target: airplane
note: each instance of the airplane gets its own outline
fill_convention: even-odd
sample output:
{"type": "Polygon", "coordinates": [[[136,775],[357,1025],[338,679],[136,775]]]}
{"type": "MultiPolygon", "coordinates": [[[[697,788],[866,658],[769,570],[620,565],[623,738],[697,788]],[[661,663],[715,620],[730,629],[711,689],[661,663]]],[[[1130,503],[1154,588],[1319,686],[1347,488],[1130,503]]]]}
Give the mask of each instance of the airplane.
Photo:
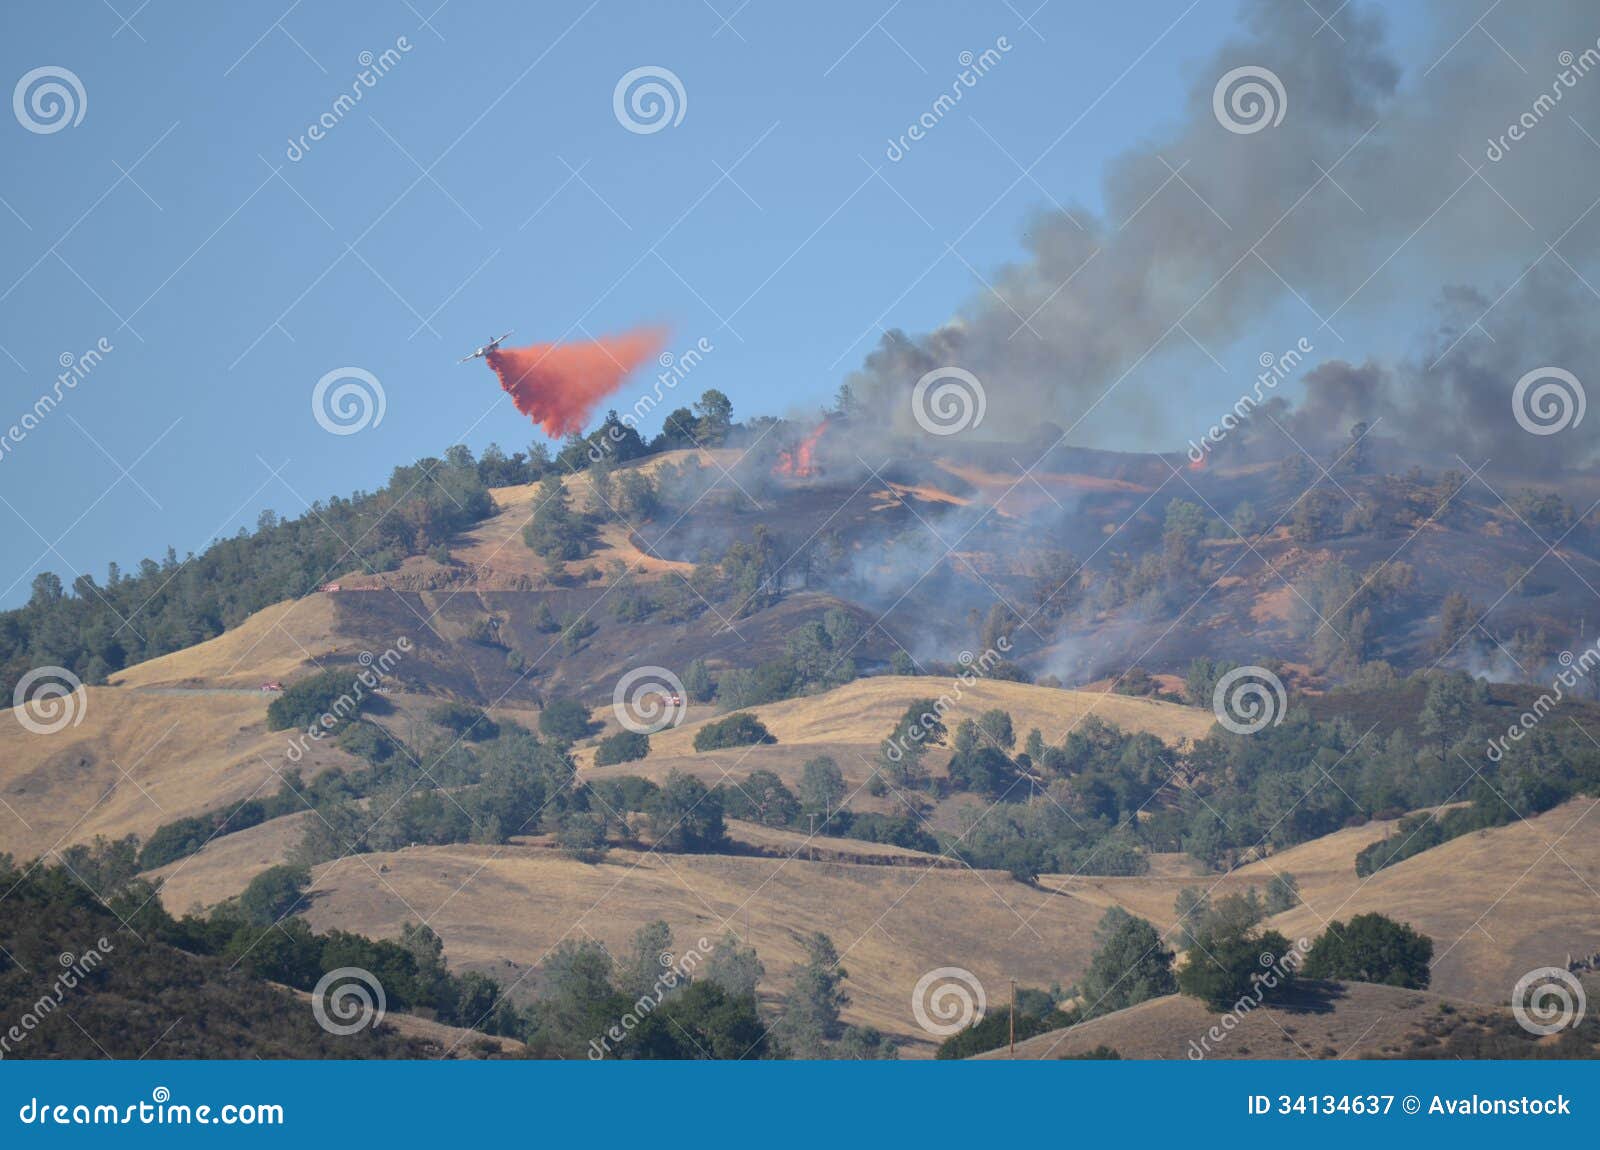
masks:
{"type": "Polygon", "coordinates": [[[467,356],[460,359],[457,363],[465,363],[474,358],[485,357],[489,352],[497,350],[502,341],[510,335],[512,331],[507,332],[489,341],[467,356]]]}

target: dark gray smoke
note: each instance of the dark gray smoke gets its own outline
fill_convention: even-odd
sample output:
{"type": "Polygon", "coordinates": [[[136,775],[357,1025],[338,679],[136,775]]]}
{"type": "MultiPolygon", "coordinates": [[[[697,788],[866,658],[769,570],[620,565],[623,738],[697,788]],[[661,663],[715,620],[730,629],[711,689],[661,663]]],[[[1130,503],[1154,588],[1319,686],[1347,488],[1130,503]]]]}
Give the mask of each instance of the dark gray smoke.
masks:
{"type": "MultiPolygon", "coordinates": [[[[1010,438],[1052,419],[1080,446],[1137,426],[1145,449],[1172,450],[1213,423],[1251,381],[1222,378],[1199,347],[1219,356],[1246,335],[1275,351],[1309,335],[1324,366],[1308,378],[1295,421],[1308,436],[1342,436],[1355,420],[1382,421],[1381,431],[1425,451],[1532,473],[1590,463],[1595,441],[1584,426],[1549,436],[1532,435],[1513,417],[1512,388],[1528,371],[1550,365],[1593,376],[1593,319],[1600,314],[1591,254],[1600,231],[1600,154],[1600,9],[1578,0],[1499,9],[1474,28],[1479,12],[1443,0],[1433,6],[1429,42],[1396,55],[1379,12],[1351,3],[1322,27],[1311,6],[1333,11],[1339,2],[1252,3],[1244,8],[1246,34],[1197,68],[1182,125],[1162,140],[1132,148],[1108,166],[1102,214],[1075,205],[1038,215],[1026,231],[1027,259],[1007,267],[945,327],[918,338],[889,334],[850,381],[853,388],[891,427],[915,435],[910,392],[924,373],[944,365],[964,368],[981,379],[987,403],[983,432],[1010,438]],[[1244,66],[1270,69],[1284,86],[1283,121],[1248,133],[1227,131],[1213,109],[1213,89],[1224,74],[1244,66]],[[1401,362],[1377,363],[1355,332],[1388,331],[1391,343],[1407,328],[1421,333],[1401,362]],[[1442,322],[1429,320],[1442,297],[1442,322]]],[[[1265,89],[1271,120],[1277,96],[1265,89]]],[[[1114,97],[1098,114],[1115,115],[1114,97]]]]}

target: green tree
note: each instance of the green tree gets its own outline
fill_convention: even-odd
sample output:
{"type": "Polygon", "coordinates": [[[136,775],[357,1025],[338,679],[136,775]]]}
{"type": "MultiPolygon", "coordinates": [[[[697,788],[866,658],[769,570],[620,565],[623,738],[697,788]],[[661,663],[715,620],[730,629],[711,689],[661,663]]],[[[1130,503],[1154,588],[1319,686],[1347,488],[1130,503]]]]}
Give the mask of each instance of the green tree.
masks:
{"type": "Polygon", "coordinates": [[[686,669],[683,681],[685,690],[692,702],[705,703],[712,702],[716,695],[716,686],[703,659],[692,660],[686,669]]]}
{"type": "Polygon", "coordinates": [[[1127,1008],[1145,1000],[1177,992],[1177,983],[1173,973],[1174,952],[1166,947],[1155,927],[1146,920],[1132,916],[1120,907],[1111,907],[1102,918],[1095,932],[1096,949],[1081,987],[1084,1002],[1083,1015],[1085,1019],[1127,1008]]]}
{"type": "Polygon", "coordinates": [[[772,743],[777,741],[755,715],[744,712],[738,712],[718,721],[706,724],[696,732],[693,743],[695,751],[704,751],[750,745],[772,743]]]}
{"type": "Polygon", "coordinates": [[[1414,989],[1426,989],[1430,982],[1434,945],[1432,939],[1379,913],[1356,915],[1347,923],[1334,920],[1312,946],[1302,967],[1305,977],[1377,983],[1414,989]]]}
{"type": "Polygon", "coordinates": [[[648,755],[650,748],[649,737],[642,732],[622,731],[606,736],[597,744],[594,760],[595,766],[604,766],[643,759],[648,755]]]}
{"type": "Polygon", "coordinates": [[[652,441],[651,448],[657,452],[691,448],[696,447],[696,421],[694,413],[687,407],[679,407],[670,412],[664,419],[661,433],[652,441]]]}
{"type": "Polygon", "coordinates": [[[698,417],[693,436],[701,446],[716,446],[725,441],[732,425],[733,405],[725,394],[715,389],[707,389],[693,406],[698,417]]]}
{"type": "Polygon", "coordinates": [[[1298,882],[1294,875],[1287,873],[1275,874],[1268,885],[1265,906],[1268,914],[1276,914],[1290,909],[1300,904],[1301,898],[1298,882]]]}
{"type": "Polygon", "coordinates": [[[1485,699],[1485,689],[1481,682],[1463,673],[1452,672],[1436,675],[1430,682],[1419,717],[1419,729],[1425,737],[1437,738],[1440,761],[1446,760],[1450,748],[1466,734],[1475,709],[1485,699]]]}
{"type": "Polygon", "coordinates": [[[327,732],[337,731],[358,717],[371,698],[370,691],[356,677],[358,672],[335,669],[321,672],[295,682],[274,698],[267,708],[267,726],[273,730],[316,727],[327,732]]]}
{"type": "Polygon", "coordinates": [[[534,511],[523,531],[524,542],[537,554],[554,562],[581,559],[588,553],[589,528],[583,517],[572,509],[566,488],[559,474],[551,471],[541,479],[534,498],[534,511]]]}
{"type": "Polygon", "coordinates": [[[651,797],[647,810],[658,846],[667,851],[689,852],[714,850],[726,844],[725,816],[722,797],[694,776],[673,770],[659,793],[651,797]]]}
{"type": "Polygon", "coordinates": [[[1291,953],[1291,943],[1280,932],[1270,930],[1260,932],[1252,931],[1202,936],[1188,953],[1188,961],[1178,975],[1178,987],[1185,994],[1202,999],[1215,1011],[1230,1011],[1247,1002],[1253,1005],[1282,998],[1293,981],[1294,967],[1283,960],[1291,953]]]}
{"type": "Polygon", "coordinates": [[[839,808],[847,793],[844,777],[835,760],[828,756],[819,756],[807,761],[803,766],[799,789],[799,796],[802,812],[817,819],[820,826],[825,823],[839,808]]]}
{"type": "Polygon", "coordinates": [[[606,818],[597,812],[573,810],[561,814],[557,836],[558,845],[567,856],[575,860],[591,864],[601,862],[607,853],[606,818]]]}
{"type": "Polygon", "coordinates": [[[593,729],[588,709],[576,700],[560,698],[547,701],[540,715],[539,724],[540,732],[555,741],[569,744],[589,735],[593,729]]]}
{"type": "Polygon", "coordinates": [[[715,945],[701,968],[705,979],[720,985],[732,998],[754,997],[759,982],[765,972],[754,948],[741,945],[737,937],[730,930],[715,945]]]}
{"type": "Polygon", "coordinates": [[[759,768],[748,775],[743,783],[723,788],[726,812],[729,816],[756,822],[766,826],[784,827],[793,824],[800,813],[800,803],[775,772],[759,768]]]}
{"type": "Polygon", "coordinates": [[[628,1057],[687,1060],[710,1059],[731,1061],[769,1058],[773,1053],[770,1036],[758,1013],[754,995],[731,995],[718,983],[699,980],[668,999],[645,1019],[623,1050],[628,1057]]]}
{"type": "Polygon", "coordinates": [[[913,701],[899,719],[894,729],[880,746],[877,768],[884,774],[904,786],[917,787],[926,782],[926,773],[922,764],[928,745],[943,742],[948,733],[936,698],[921,698],[913,701]]]}
{"type": "Polygon", "coordinates": [[[795,971],[791,988],[785,1000],[779,1029],[785,1043],[796,1057],[812,1059],[827,1057],[831,1046],[843,1035],[840,1012],[851,1000],[841,986],[848,974],[840,965],[840,958],[832,940],[825,934],[817,932],[803,940],[808,960],[795,971]]]}
{"type": "Polygon", "coordinates": [[[298,909],[304,900],[305,891],[310,882],[310,872],[307,867],[292,865],[276,865],[256,876],[239,896],[239,906],[248,921],[259,926],[269,926],[298,909]]]}
{"type": "Polygon", "coordinates": [[[1010,752],[1015,746],[1015,737],[1011,714],[1001,709],[992,709],[982,713],[977,720],[978,727],[989,743],[1003,752],[1010,752]]]}
{"type": "Polygon", "coordinates": [[[672,930],[664,920],[655,920],[639,928],[633,936],[627,953],[617,966],[615,978],[618,989],[629,998],[635,1000],[679,987],[681,983],[670,988],[661,985],[663,972],[675,966],[676,956],[673,950],[672,930]]]}

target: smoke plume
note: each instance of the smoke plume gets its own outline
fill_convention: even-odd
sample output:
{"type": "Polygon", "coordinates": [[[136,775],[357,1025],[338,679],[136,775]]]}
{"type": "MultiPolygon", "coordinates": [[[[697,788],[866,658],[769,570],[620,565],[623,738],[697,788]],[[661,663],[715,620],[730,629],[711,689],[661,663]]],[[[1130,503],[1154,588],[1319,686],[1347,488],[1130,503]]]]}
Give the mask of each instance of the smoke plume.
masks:
{"type": "Polygon", "coordinates": [[[616,391],[632,371],[659,352],[665,341],[665,331],[649,327],[591,341],[535,345],[491,350],[485,358],[518,410],[540,425],[546,434],[554,438],[582,432],[601,401],[616,391]]]}
{"type": "MultiPolygon", "coordinates": [[[[1245,361],[1309,337],[1326,369],[1305,382],[1307,407],[1343,424],[1303,421],[1341,437],[1361,418],[1438,455],[1496,459],[1524,470],[1551,470],[1594,462],[1595,439],[1579,434],[1530,436],[1513,415],[1513,389],[1526,373],[1551,365],[1583,377],[1595,360],[1595,251],[1600,224],[1593,202],[1600,183],[1600,10],[1576,0],[1498,9],[1478,31],[1458,4],[1437,0],[1424,43],[1389,44],[1382,12],[1333,0],[1294,4],[1246,0],[1240,35],[1199,66],[1179,125],[1109,163],[1100,210],[1074,204],[1038,214],[1025,231],[1026,258],[1002,269],[948,324],[918,337],[891,331],[849,383],[882,424],[916,437],[912,392],[925,372],[956,365],[981,378],[988,403],[984,435],[1014,436],[1047,417],[1066,429],[1068,443],[1171,450],[1214,421],[1248,385],[1254,371],[1223,379],[1212,356],[1245,361]],[[1230,128],[1221,81],[1239,69],[1270,72],[1282,85],[1257,129],[1230,128]],[[1373,363],[1372,332],[1404,340],[1411,326],[1409,362],[1373,363]],[[1444,328],[1423,322],[1431,302],[1443,300],[1444,328]]],[[[1094,114],[1115,116],[1115,98],[1094,114]]]]}

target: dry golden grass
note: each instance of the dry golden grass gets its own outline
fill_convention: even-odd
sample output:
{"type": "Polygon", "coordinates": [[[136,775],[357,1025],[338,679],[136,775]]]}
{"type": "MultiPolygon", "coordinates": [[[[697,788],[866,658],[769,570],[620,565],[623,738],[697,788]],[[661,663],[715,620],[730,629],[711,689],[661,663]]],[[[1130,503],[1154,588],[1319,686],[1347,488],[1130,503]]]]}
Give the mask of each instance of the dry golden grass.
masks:
{"type": "MultiPolygon", "coordinates": [[[[269,732],[265,724],[267,697],[251,694],[177,695],[92,686],[83,705],[83,724],[49,735],[31,734],[11,722],[0,728],[0,849],[24,857],[101,835],[113,837],[134,833],[146,838],[157,825],[277,790],[274,769],[289,769],[290,732],[269,732]]],[[[306,753],[299,767],[308,778],[332,765],[353,763],[353,758],[326,744],[317,744],[306,753]]]]}
{"type": "Polygon", "coordinates": [[[319,930],[337,926],[372,936],[395,936],[403,923],[425,916],[443,938],[451,964],[486,969],[527,968],[563,939],[597,938],[619,954],[635,930],[654,919],[667,920],[681,949],[733,929],[755,945],[766,968],[764,994],[781,993],[802,953],[800,938],[812,931],[827,931],[842,953],[852,1000],[845,1019],[871,1025],[908,1042],[907,1055],[931,1055],[932,1044],[911,1013],[911,992],[919,977],[937,966],[962,966],[974,972],[997,1000],[1013,975],[1033,986],[1080,975],[1088,960],[1097,910],[1073,898],[1029,889],[996,872],[857,865],[768,858],[658,855],[614,850],[604,864],[589,866],[537,847],[424,847],[336,862],[317,869],[309,920],[319,930]]]}
{"type": "Polygon", "coordinates": [[[285,861],[291,850],[300,840],[308,820],[318,817],[312,812],[304,812],[282,817],[239,832],[214,838],[200,852],[147,873],[146,877],[159,883],[162,903],[171,914],[180,915],[193,910],[205,910],[238,894],[260,873],[285,861]]]}
{"type": "Polygon", "coordinates": [[[588,782],[635,774],[662,786],[674,770],[698,778],[708,786],[742,784],[750,773],[757,770],[770,770],[792,791],[798,793],[806,761],[819,756],[831,757],[839,767],[846,787],[851,811],[902,814],[906,808],[892,793],[873,798],[866,787],[874,771],[870,747],[847,744],[806,744],[790,746],[779,744],[733,748],[705,753],[677,755],[651,755],[646,759],[599,768],[587,767],[580,774],[588,782]]]}
{"type": "MultiPolygon", "coordinates": [[[[545,586],[545,561],[528,547],[522,537],[522,531],[534,513],[537,485],[496,489],[491,490],[499,512],[451,541],[452,557],[471,571],[471,583],[482,590],[545,586]]],[[[642,552],[630,541],[626,528],[610,521],[598,529],[595,550],[588,558],[565,565],[570,573],[594,565],[603,567],[615,560],[649,574],[692,570],[692,565],[657,558],[642,552]]],[[[583,506],[591,497],[586,494],[586,485],[568,478],[567,485],[576,506],[583,506]]]]}
{"type": "MultiPolygon", "coordinates": [[[[403,1037],[417,1039],[432,1044],[438,1052],[429,1056],[453,1059],[470,1059],[500,1056],[520,1056],[526,1049],[525,1044],[515,1039],[492,1035],[449,1025],[413,1014],[396,1011],[385,1011],[382,1025],[391,1028],[403,1037]]],[[[309,1005],[313,997],[310,992],[276,983],[271,983],[309,1005]]]]}
{"type": "Polygon", "coordinates": [[[1269,921],[1291,938],[1320,933],[1326,921],[1379,911],[1434,938],[1433,990],[1486,1003],[1506,1003],[1518,978],[1534,967],[1564,964],[1568,955],[1600,950],[1600,815],[1592,814],[1600,799],[1580,798],[1526,821],[1457,838],[1360,880],[1350,871],[1343,887],[1308,892],[1305,904],[1269,921]]]}
{"type": "MultiPolygon", "coordinates": [[[[1212,712],[1177,704],[1118,695],[1072,691],[1004,681],[981,680],[962,689],[962,696],[945,716],[948,726],[996,707],[1010,712],[1019,740],[1035,726],[1053,743],[1091,713],[1130,732],[1149,732],[1170,743],[1189,742],[1205,735],[1215,721],[1212,712]]],[[[824,743],[853,744],[876,749],[914,699],[954,695],[950,679],[938,677],[878,676],[854,681],[825,693],[748,708],[762,720],[781,745],[824,743]]],[[[652,753],[667,756],[692,754],[694,734],[710,716],[652,736],[652,753]]]]}
{"type": "MultiPolygon", "coordinates": [[[[452,558],[471,570],[471,582],[479,588],[496,589],[544,585],[545,562],[525,545],[520,534],[536,509],[538,484],[494,488],[490,491],[498,513],[451,541],[452,558]]],[[[595,554],[567,565],[568,572],[617,560],[649,575],[692,570],[692,565],[653,557],[638,549],[629,539],[627,529],[615,523],[607,523],[598,530],[595,554]]],[[[727,467],[738,457],[738,452],[682,450],[667,452],[627,466],[648,475],[669,464],[677,464],[695,458],[710,469],[718,459],[727,467]]],[[[599,502],[582,474],[565,476],[563,483],[575,508],[597,510],[599,502]]]]}
{"type": "Polygon", "coordinates": [[[336,606],[331,595],[315,594],[296,600],[288,600],[256,612],[239,625],[204,643],[138,664],[110,676],[109,683],[115,686],[144,687],[170,687],[195,685],[255,688],[267,681],[292,678],[313,662],[352,648],[352,640],[342,632],[336,606]]]}
{"type": "Polygon", "coordinates": [[[890,844],[868,842],[863,840],[805,833],[729,818],[726,822],[729,838],[737,843],[776,857],[794,856],[806,860],[923,867],[962,868],[964,864],[956,859],[890,844]]]}
{"type": "MultiPolygon", "coordinates": [[[[1397,1053],[1434,1018],[1448,1000],[1440,994],[1351,982],[1337,987],[1326,1002],[1303,998],[1294,1005],[1263,1006],[1244,1014],[1233,1030],[1222,1029],[1222,1018],[1197,999],[1176,995],[1154,999],[1068,1029],[1045,1034],[1017,1043],[1016,1057],[1031,1059],[1070,1058],[1106,1045],[1128,1059],[1333,1059],[1397,1053]],[[1220,1039],[1207,1039],[1212,1028],[1217,1026],[1220,1039]]],[[[1011,1055],[1004,1049],[978,1056],[985,1059],[1004,1059],[1011,1055]]],[[[1451,1003],[1453,1010],[1473,1012],[1471,1005],[1451,1003]]]]}
{"type": "Polygon", "coordinates": [[[1395,822],[1374,822],[1285,850],[1263,860],[1225,874],[1185,873],[1177,867],[1152,868],[1152,874],[1134,877],[1073,876],[1047,875],[1040,878],[1041,885],[1063,891],[1106,910],[1115,905],[1149,921],[1165,932],[1176,926],[1175,903],[1178,893],[1186,887],[1210,892],[1213,899],[1255,888],[1263,895],[1275,874],[1291,873],[1299,881],[1303,897],[1314,905],[1348,892],[1355,883],[1353,856],[1364,846],[1392,831],[1395,822]]]}

